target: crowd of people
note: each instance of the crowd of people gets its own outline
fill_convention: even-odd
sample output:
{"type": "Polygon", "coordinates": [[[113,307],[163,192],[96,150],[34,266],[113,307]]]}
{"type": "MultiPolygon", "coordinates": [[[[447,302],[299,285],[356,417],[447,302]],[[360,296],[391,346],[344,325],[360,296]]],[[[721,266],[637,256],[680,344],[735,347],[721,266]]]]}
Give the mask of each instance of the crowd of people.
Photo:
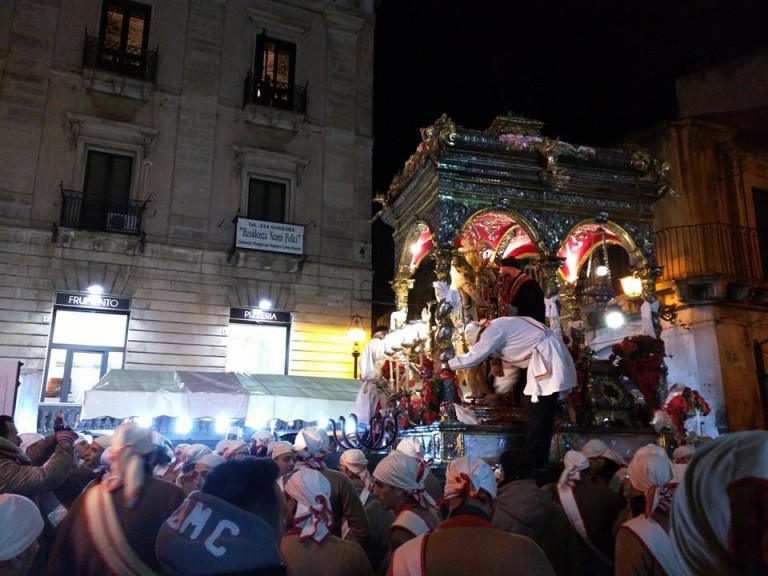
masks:
{"type": "Polygon", "coordinates": [[[532,477],[533,468],[524,449],[512,448],[502,453],[495,471],[487,461],[470,455],[453,460],[437,472],[417,438],[403,438],[391,453],[373,456],[353,448],[338,455],[338,468],[329,466],[330,440],[325,429],[310,426],[299,431],[294,442],[278,441],[270,434],[254,434],[249,444],[235,427],[213,448],[199,444],[173,444],[159,434],[132,422],[121,424],[112,435],[90,439],[64,428],[47,437],[36,434],[19,434],[11,417],[0,415],[0,575],[287,575],[291,576],[532,575],[768,575],[768,525],[765,502],[768,483],[768,431],[729,433],[694,451],[682,446],[671,455],[653,443],[638,449],[628,462],[597,438],[565,454],[559,481],[540,487],[532,477]]]}

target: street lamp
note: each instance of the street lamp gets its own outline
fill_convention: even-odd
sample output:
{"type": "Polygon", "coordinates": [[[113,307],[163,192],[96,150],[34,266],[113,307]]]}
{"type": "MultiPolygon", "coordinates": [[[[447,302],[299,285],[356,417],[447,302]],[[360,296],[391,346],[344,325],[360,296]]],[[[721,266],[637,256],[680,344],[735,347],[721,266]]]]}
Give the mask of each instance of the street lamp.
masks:
{"type": "Polygon", "coordinates": [[[366,336],[366,332],[362,325],[362,317],[357,314],[352,316],[351,323],[347,333],[348,339],[353,342],[353,349],[352,353],[353,361],[353,376],[356,380],[358,376],[358,359],[360,355],[359,344],[366,336]]]}

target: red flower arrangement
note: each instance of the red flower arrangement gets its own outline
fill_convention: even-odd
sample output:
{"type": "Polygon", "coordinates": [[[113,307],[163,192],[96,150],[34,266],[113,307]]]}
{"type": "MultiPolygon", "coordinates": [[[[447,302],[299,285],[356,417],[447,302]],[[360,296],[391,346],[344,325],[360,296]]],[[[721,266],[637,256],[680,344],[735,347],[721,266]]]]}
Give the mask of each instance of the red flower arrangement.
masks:
{"type": "Polygon", "coordinates": [[[639,335],[625,338],[621,342],[613,345],[610,360],[615,363],[618,359],[617,365],[622,372],[636,384],[649,404],[655,404],[655,392],[662,366],[665,353],[664,343],[661,339],[645,335],[639,335]]]}
{"type": "Polygon", "coordinates": [[[676,384],[671,389],[662,409],[657,411],[654,415],[653,423],[659,432],[665,428],[670,428],[677,442],[681,444],[685,444],[685,421],[699,413],[703,416],[708,416],[712,409],[698,391],[676,384]]]}

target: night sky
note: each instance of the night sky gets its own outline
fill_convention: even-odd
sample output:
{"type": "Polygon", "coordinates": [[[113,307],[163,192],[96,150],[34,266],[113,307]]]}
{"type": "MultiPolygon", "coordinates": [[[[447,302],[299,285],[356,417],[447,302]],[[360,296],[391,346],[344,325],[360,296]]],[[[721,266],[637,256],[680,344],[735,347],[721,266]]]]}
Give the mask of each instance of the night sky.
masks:
{"type": "MultiPolygon", "coordinates": [[[[375,42],[373,191],[383,193],[420,141],[419,128],[430,125],[444,112],[459,126],[485,130],[497,115],[508,113],[539,119],[545,123],[542,134],[572,143],[608,147],[616,144],[622,135],[677,116],[674,79],[768,46],[768,2],[764,0],[630,0],[608,1],[586,0],[379,0],[375,42]]],[[[393,258],[389,228],[376,221],[373,228],[374,258],[374,319],[393,298],[387,282],[392,278],[393,258]]]]}

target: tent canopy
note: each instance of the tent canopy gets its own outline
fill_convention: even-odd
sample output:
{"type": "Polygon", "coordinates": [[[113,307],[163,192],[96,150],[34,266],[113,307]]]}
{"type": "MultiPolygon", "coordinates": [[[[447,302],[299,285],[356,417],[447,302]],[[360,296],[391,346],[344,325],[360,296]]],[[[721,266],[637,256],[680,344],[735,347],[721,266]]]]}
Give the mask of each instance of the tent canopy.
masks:
{"type": "Polygon", "coordinates": [[[186,416],[193,418],[214,418],[225,417],[256,422],[265,422],[275,418],[287,421],[299,419],[308,421],[348,415],[352,411],[360,382],[353,379],[235,373],[147,370],[111,370],[86,394],[80,418],[86,420],[108,416],[120,419],[133,417],[186,416]]]}

